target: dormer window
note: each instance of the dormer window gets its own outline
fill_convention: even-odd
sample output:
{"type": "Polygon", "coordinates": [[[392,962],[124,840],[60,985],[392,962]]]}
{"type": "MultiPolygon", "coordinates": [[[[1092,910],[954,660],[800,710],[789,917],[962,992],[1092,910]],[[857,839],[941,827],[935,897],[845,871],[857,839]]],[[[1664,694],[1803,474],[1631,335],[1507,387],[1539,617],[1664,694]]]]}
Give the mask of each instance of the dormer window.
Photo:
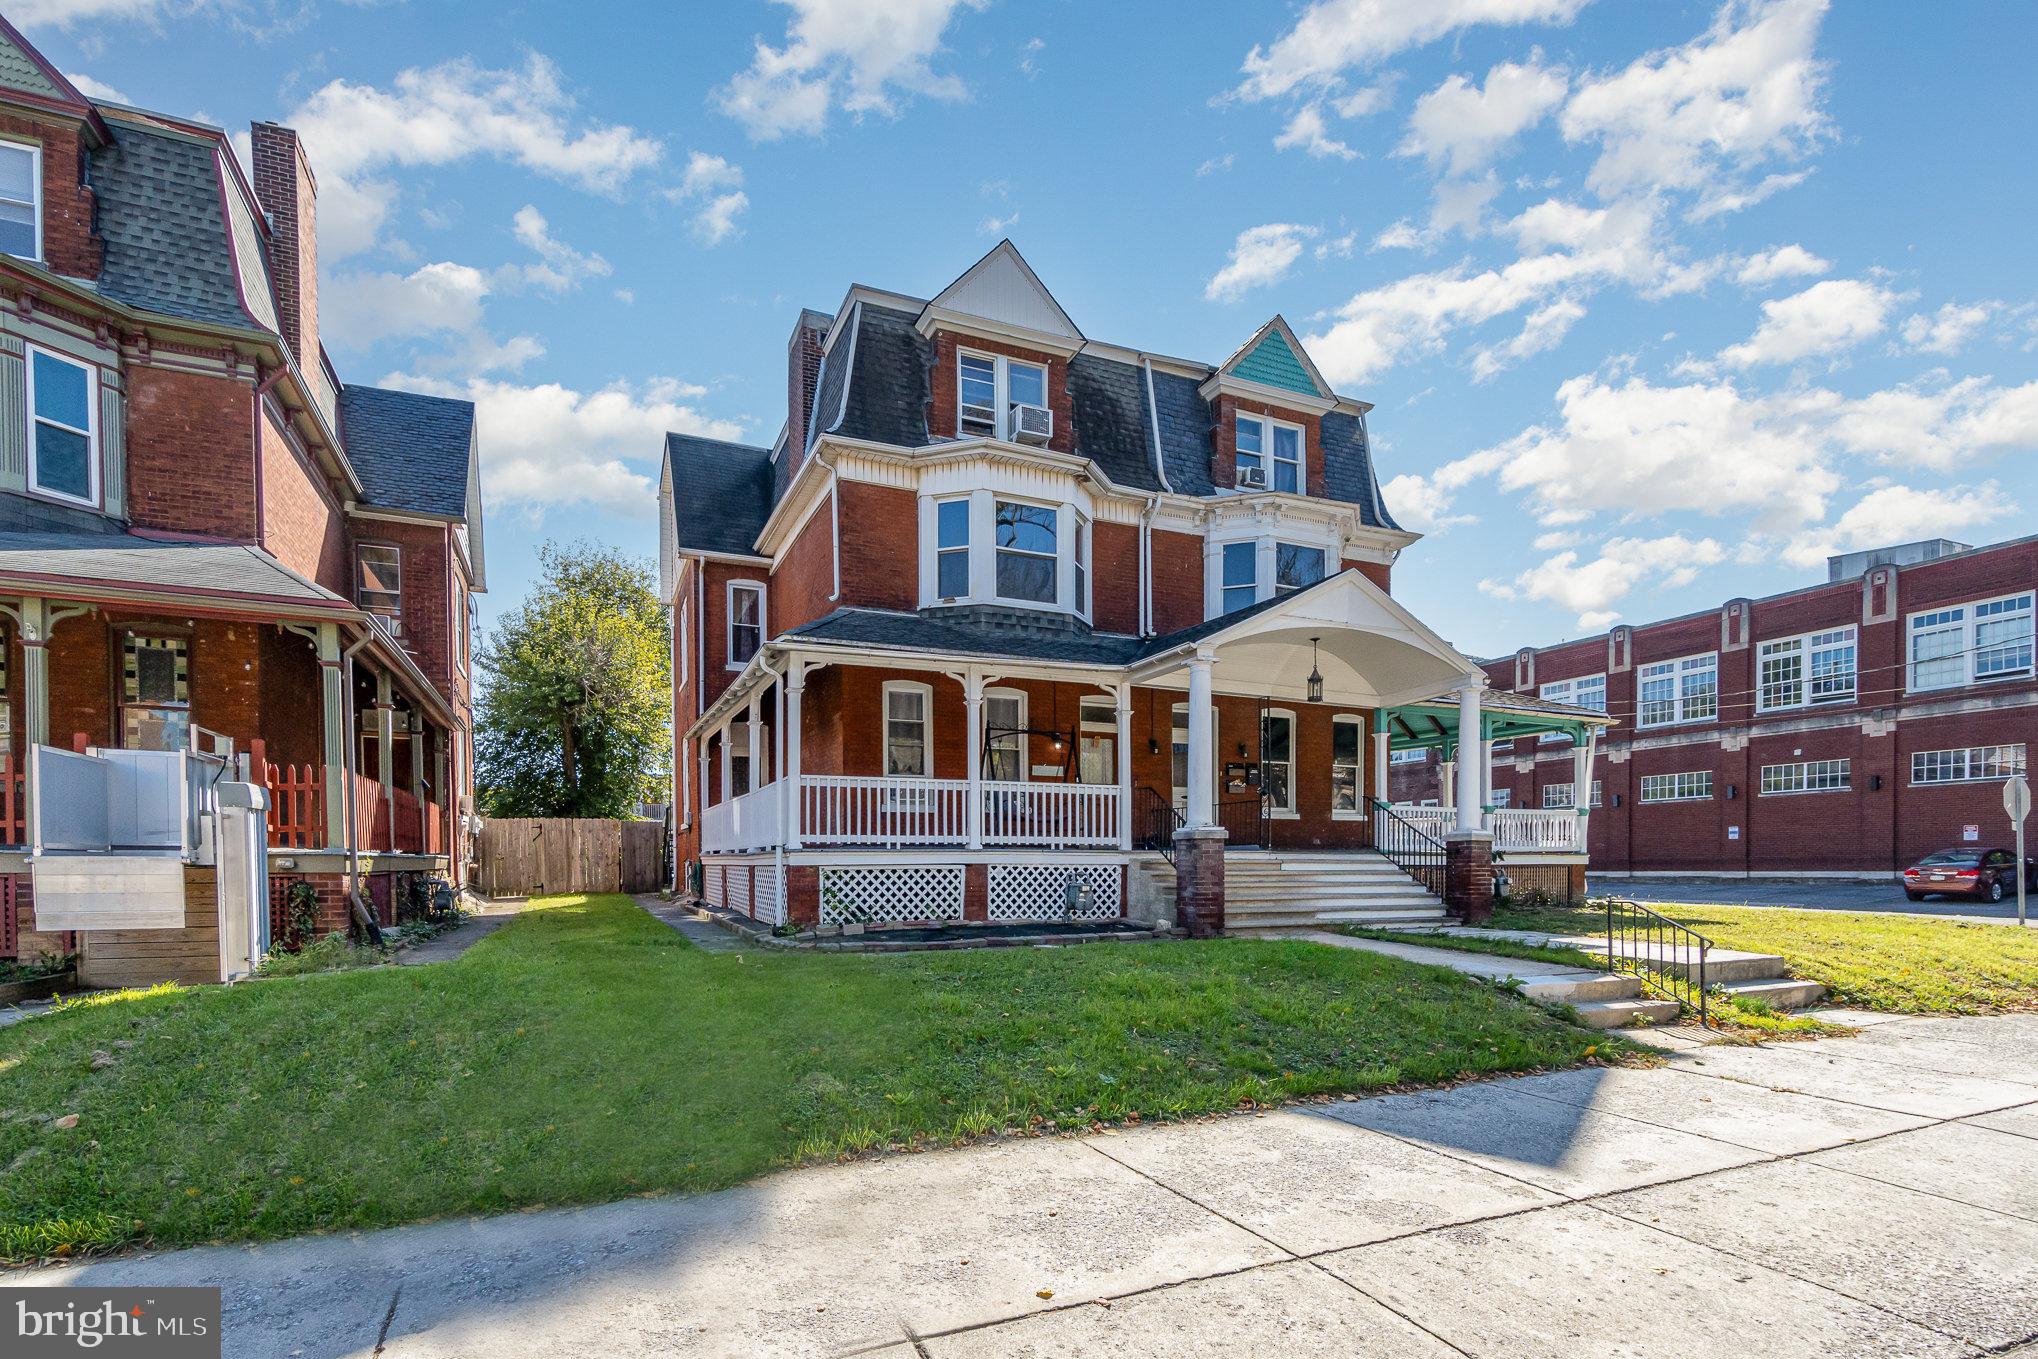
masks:
{"type": "Polygon", "coordinates": [[[0,252],[31,260],[40,260],[40,147],[0,141],[0,252]]]}
{"type": "Polygon", "coordinates": [[[1240,414],[1235,419],[1236,481],[1241,489],[1265,489],[1300,494],[1303,483],[1303,432],[1300,427],[1261,417],[1240,414]]]}
{"type": "Polygon", "coordinates": [[[1051,433],[1052,417],[1048,402],[1046,367],[1037,363],[974,352],[958,351],[958,435],[966,437],[988,437],[1044,443],[1051,433]]]}

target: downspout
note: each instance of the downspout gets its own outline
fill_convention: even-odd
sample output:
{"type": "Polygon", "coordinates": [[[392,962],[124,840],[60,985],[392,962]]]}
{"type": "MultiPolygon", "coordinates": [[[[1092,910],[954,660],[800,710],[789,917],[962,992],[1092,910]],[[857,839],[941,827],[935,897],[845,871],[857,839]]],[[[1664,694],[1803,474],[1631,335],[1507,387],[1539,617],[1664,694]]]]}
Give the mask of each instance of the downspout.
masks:
{"type": "Polygon", "coordinates": [[[833,458],[828,460],[829,476],[829,496],[831,523],[832,588],[827,600],[832,604],[838,601],[841,593],[841,564],[839,498],[839,475],[833,458]]]}
{"type": "MultiPolygon", "coordinates": [[[[1151,525],[1159,503],[1158,495],[1149,497],[1141,521],[1142,580],[1141,585],[1142,635],[1151,636],[1158,633],[1153,597],[1151,525]]],[[[1164,492],[1174,494],[1165,470],[1165,461],[1158,418],[1151,355],[1142,354],[1149,431],[1152,443],[1156,475],[1164,492]]]]}
{"type": "Polygon", "coordinates": [[[345,796],[347,849],[349,865],[349,905],[353,916],[371,941],[379,946],[381,942],[380,927],[362,897],[360,890],[360,856],[356,826],[355,780],[357,775],[358,729],[354,705],[354,655],[373,640],[372,623],[371,630],[341,654],[346,710],[346,754],[343,766],[346,776],[345,796]]]}
{"type": "Polygon", "coordinates": [[[1142,355],[1148,409],[1149,425],[1153,442],[1156,472],[1163,490],[1172,494],[1172,487],[1165,472],[1164,459],[1157,412],[1157,403],[1153,381],[1153,369],[1150,355],[1142,355]]]}

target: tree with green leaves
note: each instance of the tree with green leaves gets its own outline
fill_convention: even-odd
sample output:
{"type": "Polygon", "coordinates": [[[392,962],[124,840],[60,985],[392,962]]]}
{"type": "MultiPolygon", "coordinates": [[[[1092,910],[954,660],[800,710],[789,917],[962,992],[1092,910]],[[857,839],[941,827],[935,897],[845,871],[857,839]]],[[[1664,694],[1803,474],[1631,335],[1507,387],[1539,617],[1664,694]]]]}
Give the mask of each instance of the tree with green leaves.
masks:
{"type": "Polygon", "coordinates": [[[480,649],[476,747],[478,803],[492,817],[629,817],[640,802],[665,800],[669,784],[670,624],[657,596],[652,567],[613,550],[583,543],[565,547],[550,542],[540,549],[541,579],[528,597],[489,632],[480,649]]]}

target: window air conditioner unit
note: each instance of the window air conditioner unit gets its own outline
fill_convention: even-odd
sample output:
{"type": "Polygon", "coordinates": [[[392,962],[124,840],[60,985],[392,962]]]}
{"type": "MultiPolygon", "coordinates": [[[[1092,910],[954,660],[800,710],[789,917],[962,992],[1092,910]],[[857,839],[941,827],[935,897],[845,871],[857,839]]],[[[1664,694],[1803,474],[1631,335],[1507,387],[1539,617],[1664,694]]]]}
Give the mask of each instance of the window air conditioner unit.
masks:
{"type": "Polygon", "coordinates": [[[1264,490],[1268,485],[1266,471],[1263,467],[1245,467],[1238,469],[1236,481],[1239,489],[1264,490]]]}
{"type": "Polygon", "coordinates": [[[1051,408],[1015,402],[1011,407],[1012,441],[1024,444],[1046,445],[1052,437],[1053,415],[1051,408]]]}
{"type": "Polygon", "coordinates": [[[981,404],[963,403],[960,407],[960,424],[966,427],[978,427],[988,432],[994,430],[996,425],[995,410],[993,406],[981,404]]]}
{"type": "Polygon", "coordinates": [[[400,616],[376,612],[372,612],[367,615],[374,624],[388,636],[395,639],[401,639],[403,634],[400,616]]]}

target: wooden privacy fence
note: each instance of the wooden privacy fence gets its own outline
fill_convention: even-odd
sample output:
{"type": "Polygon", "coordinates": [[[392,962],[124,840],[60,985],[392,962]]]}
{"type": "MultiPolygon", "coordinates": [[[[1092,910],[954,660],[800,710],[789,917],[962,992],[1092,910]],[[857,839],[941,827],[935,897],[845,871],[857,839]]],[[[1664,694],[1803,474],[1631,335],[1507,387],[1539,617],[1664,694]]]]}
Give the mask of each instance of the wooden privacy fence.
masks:
{"type": "Polygon", "coordinates": [[[483,822],[478,839],[478,887],[490,897],[593,892],[649,892],[661,887],[663,825],[657,822],[592,819],[491,819],[483,822]]]}

